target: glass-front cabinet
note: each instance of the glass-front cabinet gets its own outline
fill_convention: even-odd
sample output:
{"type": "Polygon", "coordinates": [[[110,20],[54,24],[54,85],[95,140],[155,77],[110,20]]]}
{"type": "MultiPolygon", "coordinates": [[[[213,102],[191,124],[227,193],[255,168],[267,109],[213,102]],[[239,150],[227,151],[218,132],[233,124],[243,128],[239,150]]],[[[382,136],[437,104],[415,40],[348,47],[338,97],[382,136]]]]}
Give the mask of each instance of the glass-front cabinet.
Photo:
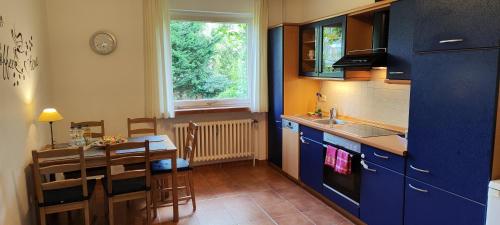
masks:
{"type": "Polygon", "coordinates": [[[340,69],[333,68],[332,65],[344,55],[345,51],[346,16],[341,16],[302,26],[300,30],[300,75],[307,76],[329,78],[343,78],[345,72],[340,69]]]}
{"type": "Polygon", "coordinates": [[[302,74],[300,75],[309,76],[316,76],[318,71],[317,66],[317,58],[316,50],[318,49],[316,24],[312,24],[305,26],[301,27],[300,38],[301,43],[300,48],[301,46],[300,63],[300,67],[302,74]]]}

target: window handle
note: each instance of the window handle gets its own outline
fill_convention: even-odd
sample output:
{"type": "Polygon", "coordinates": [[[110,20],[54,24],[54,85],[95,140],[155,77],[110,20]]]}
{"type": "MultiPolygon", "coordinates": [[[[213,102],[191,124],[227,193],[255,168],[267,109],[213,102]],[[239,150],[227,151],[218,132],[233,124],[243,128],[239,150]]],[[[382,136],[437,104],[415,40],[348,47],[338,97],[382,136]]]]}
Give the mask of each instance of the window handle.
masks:
{"type": "Polygon", "coordinates": [[[380,155],[375,152],[373,152],[373,155],[379,158],[385,159],[389,159],[389,157],[388,156],[380,155]]]}
{"type": "Polygon", "coordinates": [[[439,41],[440,44],[451,43],[463,42],[465,40],[463,39],[446,39],[448,40],[443,40],[439,41]]]}
{"type": "Polygon", "coordinates": [[[418,188],[412,185],[413,184],[408,184],[410,188],[412,188],[414,190],[425,193],[428,193],[429,191],[424,189],[418,188]]]}

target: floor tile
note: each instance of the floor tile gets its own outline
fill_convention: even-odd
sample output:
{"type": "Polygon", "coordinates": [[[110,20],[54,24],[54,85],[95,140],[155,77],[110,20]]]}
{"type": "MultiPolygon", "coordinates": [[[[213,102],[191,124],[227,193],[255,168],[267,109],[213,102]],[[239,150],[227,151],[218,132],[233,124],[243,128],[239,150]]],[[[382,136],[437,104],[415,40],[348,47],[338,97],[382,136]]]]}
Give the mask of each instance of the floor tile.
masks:
{"type": "Polygon", "coordinates": [[[285,201],[275,204],[265,205],[261,207],[273,218],[281,217],[287,215],[299,213],[298,209],[293,205],[287,201],[285,201]]]}
{"type": "Polygon", "coordinates": [[[294,213],[296,214],[292,214],[280,217],[274,219],[277,224],[280,225],[312,225],[313,223],[301,213],[294,213]]]}
{"type": "MultiPolygon", "coordinates": [[[[318,199],[297,184],[282,175],[273,168],[264,163],[260,163],[255,167],[249,162],[231,163],[196,167],[193,171],[193,175],[197,205],[196,211],[194,211],[191,202],[183,202],[179,206],[179,222],[173,223],[173,207],[163,207],[158,209],[158,217],[153,221],[155,225],[289,225],[315,224],[320,225],[353,225],[353,223],[318,199]]],[[[144,221],[145,215],[142,209],[145,205],[144,201],[132,201],[128,208],[126,203],[116,204],[115,211],[116,225],[140,225],[144,221]]],[[[48,224],[55,225],[80,225],[84,223],[80,212],[73,212],[70,219],[65,213],[48,216],[48,224]]],[[[105,210],[103,202],[104,194],[102,188],[98,185],[96,192],[97,202],[96,206],[97,218],[97,225],[106,224],[105,210]]]]}

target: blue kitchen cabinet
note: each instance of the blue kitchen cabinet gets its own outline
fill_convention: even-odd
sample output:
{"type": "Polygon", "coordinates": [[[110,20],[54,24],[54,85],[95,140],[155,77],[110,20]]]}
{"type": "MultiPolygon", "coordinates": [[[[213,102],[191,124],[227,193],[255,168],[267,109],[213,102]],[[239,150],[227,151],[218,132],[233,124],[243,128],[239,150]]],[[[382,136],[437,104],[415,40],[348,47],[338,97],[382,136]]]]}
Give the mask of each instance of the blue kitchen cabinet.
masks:
{"type": "Polygon", "coordinates": [[[485,50],[452,52],[437,52],[429,54],[419,54],[415,56],[414,72],[412,78],[410,102],[408,153],[406,175],[410,177],[486,205],[488,185],[490,179],[498,88],[498,75],[499,49],[494,49],[485,50]]]}
{"type": "Polygon", "coordinates": [[[415,0],[405,0],[403,1],[398,1],[391,4],[390,9],[390,16],[389,25],[387,67],[387,79],[396,80],[411,80],[411,71],[413,55],[413,36],[415,17],[415,0]]]}
{"type": "Polygon", "coordinates": [[[268,91],[269,95],[268,100],[269,105],[268,120],[268,158],[271,163],[281,168],[282,164],[282,135],[281,116],[283,113],[283,57],[283,27],[276,27],[268,31],[268,41],[269,45],[268,50],[268,91]]]}
{"type": "Polygon", "coordinates": [[[416,0],[416,22],[414,36],[414,51],[428,51],[458,49],[483,48],[488,47],[500,47],[500,2],[495,0],[416,0]]]}
{"type": "Polygon", "coordinates": [[[361,151],[363,159],[370,162],[377,164],[380,166],[390,169],[399,173],[404,174],[405,168],[405,157],[398,155],[382,150],[366,145],[362,145],[361,151]]]}
{"type": "Polygon", "coordinates": [[[323,193],[323,162],[324,158],[323,153],[322,136],[322,132],[318,130],[304,126],[300,126],[300,163],[299,174],[301,182],[302,182],[314,190],[319,193],[323,193]]]}
{"type": "Polygon", "coordinates": [[[360,219],[367,224],[372,225],[403,225],[404,187],[404,175],[365,160],[366,168],[362,169],[361,182],[360,215],[360,219]]]}
{"type": "Polygon", "coordinates": [[[455,225],[481,225],[485,224],[486,206],[446,191],[415,180],[407,177],[405,188],[405,215],[404,217],[405,225],[442,225],[446,224],[455,225]]]}

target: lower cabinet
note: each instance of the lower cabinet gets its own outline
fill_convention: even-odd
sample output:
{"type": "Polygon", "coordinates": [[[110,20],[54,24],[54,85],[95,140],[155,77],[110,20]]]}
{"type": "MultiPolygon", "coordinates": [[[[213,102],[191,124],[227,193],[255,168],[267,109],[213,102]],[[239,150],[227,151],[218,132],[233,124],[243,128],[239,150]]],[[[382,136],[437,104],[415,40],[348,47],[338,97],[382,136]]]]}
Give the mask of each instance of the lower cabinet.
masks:
{"type": "Polygon", "coordinates": [[[481,225],[485,224],[486,206],[469,200],[459,196],[407,177],[406,180],[405,190],[406,194],[405,199],[405,225],[425,225],[442,224],[465,225],[481,225]]]}
{"type": "MultiPolygon", "coordinates": [[[[360,205],[360,219],[367,224],[372,225],[403,225],[404,189],[404,175],[375,164],[370,162],[364,161],[366,168],[362,169],[360,205]]],[[[422,223],[419,225],[423,225],[426,223],[422,223]]]]}
{"type": "Polygon", "coordinates": [[[307,138],[301,135],[300,152],[300,180],[305,184],[319,193],[322,193],[323,187],[323,145],[320,143],[307,138]]]}

